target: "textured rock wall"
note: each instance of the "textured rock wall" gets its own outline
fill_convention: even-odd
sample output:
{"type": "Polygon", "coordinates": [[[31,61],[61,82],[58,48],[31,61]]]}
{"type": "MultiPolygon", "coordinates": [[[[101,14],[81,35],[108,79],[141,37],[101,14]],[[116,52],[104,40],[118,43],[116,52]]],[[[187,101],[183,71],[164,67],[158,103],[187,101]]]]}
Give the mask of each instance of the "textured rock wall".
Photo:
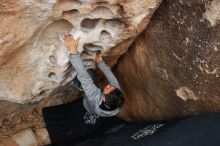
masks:
{"type": "Polygon", "coordinates": [[[220,39],[219,0],[178,0],[174,1],[170,0],[165,0],[160,6],[152,18],[145,32],[141,35],[138,38],[129,50],[119,61],[115,70],[122,86],[127,97],[126,103],[121,114],[129,119],[149,120],[175,118],[198,113],[220,111],[220,39]]]}
{"type": "Polygon", "coordinates": [[[115,64],[119,56],[124,53],[139,33],[143,31],[154,11],[162,0],[140,0],[134,1],[112,0],[108,1],[102,0],[33,0],[29,1],[25,0],[0,0],[0,56],[0,100],[6,100],[19,103],[25,103],[39,101],[43,98],[48,97],[49,94],[57,88],[67,84],[76,74],[70,65],[68,58],[69,51],[64,45],[62,41],[63,36],[68,32],[72,33],[76,37],[81,37],[78,48],[84,63],[87,68],[91,67],[95,68],[94,63],[94,55],[96,50],[101,50],[104,56],[109,57],[108,62],[111,66],[115,64]]]}
{"type": "Polygon", "coordinates": [[[62,39],[63,35],[69,32],[81,38],[79,44],[78,48],[85,66],[95,68],[93,59],[96,50],[101,50],[106,61],[112,67],[121,55],[125,52],[135,39],[146,27],[150,18],[159,5],[162,0],[100,0],[1,0],[0,3],[0,146],[24,146],[43,145],[49,143],[48,135],[45,130],[41,112],[42,107],[60,104],[72,101],[78,97],[78,92],[69,83],[71,79],[75,76],[74,70],[71,66],[68,59],[69,51],[64,45],[62,39]]]}
{"type": "Polygon", "coordinates": [[[94,51],[101,49],[105,59],[111,66],[115,64],[120,55],[126,52],[115,67],[115,71],[126,96],[126,103],[122,109],[120,116],[129,120],[150,120],[174,118],[204,112],[220,111],[220,83],[219,76],[220,72],[219,41],[220,35],[219,0],[175,0],[165,0],[152,18],[147,28],[136,40],[127,52],[127,49],[136,37],[147,25],[150,17],[160,2],[155,0],[119,1],[115,0],[103,1],[83,0],[77,1],[63,0],[57,1],[41,0],[25,1],[1,0],[0,6],[0,72],[0,146],[13,145],[41,145],[49,143],[48,135],[44,128],[41,112],[41,107],[69,102],[77,97],[77,91],[66,85],[75,74],[68,61],[68,51],[63,44],[61,38],[67,31],[81,37],[79,48],[82,55],[84,64],[88,67],[93,67],[94,51]],[[61,95],[47,96],[54,90],[62,91],[61,95]],[[37,105],[29,102],[38,101],[47,97],[37,105]],[[25,141],[27,135],[32,141],[25,141]],[[69,98],[64,94],[69,94],[69,98]]]}

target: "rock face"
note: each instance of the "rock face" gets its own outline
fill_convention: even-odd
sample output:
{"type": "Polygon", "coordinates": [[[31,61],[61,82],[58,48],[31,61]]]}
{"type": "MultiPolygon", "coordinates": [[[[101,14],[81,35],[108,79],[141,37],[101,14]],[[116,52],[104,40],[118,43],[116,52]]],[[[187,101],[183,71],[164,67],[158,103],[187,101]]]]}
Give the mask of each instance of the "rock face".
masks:
{"type": "Polygon", "coordinates": [[[31,129],[27,129],[25,130],[20,132],[16,134],[12,135],[12,137],[16,143],[20,146],[38,146],[38,144],[37,139],[35,135],[31,129]]]}
{"type": "Polygon", "coordinates": [[[95,68],[93,59],[96,50],[101,50],[104,56],[110,58],[108,62],[111,66],[115,64],[119,56],[124,53],[131,44],[137,35],[144,30],[155,9],[159,6],[161,0],[138,0],[134,1],[112,0],[108,1],[102,0],[34,0],[30,1],[22,0],[1,0],[0,5],[0,76],[0,100],[6,100],[18,103],[23,103],[39,101],[47,96],[58,87],[62,86],[69,82],[76,74],[70,65],[68,58],[69,51],[64,45],[62,41],[63,36],[68,32],[72,33],[76,38],[80,37],[78,49],[81,54],[84,63],[87,68],[91,67],[95,68]]]}
{"type": "Polygon", "coordinates": [[[220,4],[219,0],[165,0],[156,12],[148,25],[149,20],[153,13],[159,5],[162,0],[45,0],[0,0],[0,7],[0,130],[0,145],[44,145],[50,142],[42,120],[41,109],[46,106],[60,104],[71,101],[77,97],[77,91],[72,89],[68,83],[75,75],[74,69],[70,65],[68,58],[69,52],[62,42],[62,38],[68,31],[76,37],[80,37],[79,50],[85,66],[95,68],[93,59],[96,50],[101,50],[107,63],[112,66],[118,62],[114,69],[115,73],[126,96],[126,102],[121,111],[120,116],[128,120],[151,120],[175,118],[198,113],[220,111],[220,41],[220,4]],[[62,90],[61,95],[50,97],[50,93],[57,90],[62,90]],[[27,137],[31,137],[32,141],[26,141],[27,137]],[[36,106],[35,102],[42,100],[36,106]],[[125,54],[118,60],[123,53],[125,54]]]}
{"type": "Polygon", "coordinates": [[[122,86],[127,97],[126,103],[121,114],[130,119],[149,120],[164,119],[180,117],[192,114],[220,111],[220,39],[219,0],[201,0],[197,1],[191,0],[165,0],[161,5],[152,18],[145,32],[141,34],[129,50],[119,61],[115,70],[122,86]]]}
{"type": "Polygon", "coordinates": [[[150,18],[161,2],[163,0],[137,0],[135,1],[129,0],[42,0],[1,0],[0,3],[0,141],[0,145],[38,145],[44,145],[50,142],[46,131],[45,130],[41,111],[43,107],[69,102],[77,98],[78,92],[73,87],[68,84],[76,74],[70,64],[68,59],[69,51],[64,45],[62,39],[63,35],[69,32],[73,34],[76,38],[80,37],[78,49],[84,64],[87,68],[91,67],[95,68],[93,59],[96,50],[101,50],[105,60],[111,67],[115,64],[120,56],[125,52],[135,39],[146,27],[150,18]],[[51,92],[58,91],[63,91],[52,97],[51,92]],[[31,135],[31,142],[25,139],[31,135]]]}

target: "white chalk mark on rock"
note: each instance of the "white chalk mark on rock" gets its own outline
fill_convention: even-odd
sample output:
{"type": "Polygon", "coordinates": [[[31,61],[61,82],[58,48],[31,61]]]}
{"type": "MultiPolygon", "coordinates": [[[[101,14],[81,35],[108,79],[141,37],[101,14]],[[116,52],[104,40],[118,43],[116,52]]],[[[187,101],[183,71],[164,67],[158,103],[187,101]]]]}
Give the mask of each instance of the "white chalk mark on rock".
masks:
{"type": "Polygon", "coordinates": [[[196,96],[192,90],[191,90],[187,87],[180,87],[179,89],[175,90],[178,97],[179,97],[183,100],[186,101],[190,99],[191,100],[197,100],[200,98],[196,97],[196,96]]]}

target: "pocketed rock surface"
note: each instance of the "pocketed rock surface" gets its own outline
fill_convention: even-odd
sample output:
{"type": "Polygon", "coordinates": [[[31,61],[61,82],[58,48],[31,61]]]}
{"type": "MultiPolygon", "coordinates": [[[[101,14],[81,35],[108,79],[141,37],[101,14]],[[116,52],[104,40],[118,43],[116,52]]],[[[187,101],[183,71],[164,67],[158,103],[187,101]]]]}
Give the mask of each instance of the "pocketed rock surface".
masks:
{"type": "MultiPolygon", "coordinates": [[[[111,0],[107,1],[101,0],[34,0],[30,1],[24,0],[0,0],[0,146],[18,146],[43,145],[50,142],[42,117],[41,111],[43,107],[71,102],[81,95],[70,83],[76,74],[75,70],[70,64],[68,57],[70,52],[63,43],[62,38],[68,32],[80,39],[78,48],[86,68],[96,68],[94,60],[96,50],[101,50],[105,61],[110,67],[114,66],[114,71],[126,97],[126,101],[119,115],[122,119],[137,121],[148,121],[170,119],[207,112],[215,112],[220,111],[220,55],[219,51],[220,45],[220,2],[216,0],[164,0],[161,4],[161,0],[111,0]],[[28,135],[33,139],[29,142],[25,140],[28,135]]],[[[99,81],[101,77],[98,71],[97,84],[103,84],[99,81]]]]}

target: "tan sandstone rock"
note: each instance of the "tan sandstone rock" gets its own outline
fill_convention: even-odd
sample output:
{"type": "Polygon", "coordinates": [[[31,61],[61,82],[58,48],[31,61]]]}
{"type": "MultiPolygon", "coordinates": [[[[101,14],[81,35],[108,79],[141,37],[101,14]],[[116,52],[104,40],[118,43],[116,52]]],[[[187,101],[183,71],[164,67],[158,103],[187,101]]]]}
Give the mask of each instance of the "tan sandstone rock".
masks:
{"type": "Polygon", "coordinates": [[[20,146],[38,146],[37,138],[36,137],[34,133],[31,129],[27,129],[25,130],[24,130],[20,132],[13,135],[12,136],[12,137],[16,143],[20,146]]]}
{"type": "Polygon", "coordinates": [[[148,23],[149,19],[162,0],[141,0],[131,1],[113,0],[109,1],[101,0],[91,0],[87,1],[83,0],[34,0],[30,1],[22,0],[17,1],[13,0],[4,0],[0,2],[0,73],[0,100],[7,100],[13,102],[22,103],[35,102],[47,97],[53,91],[69,82],[76,74],[70,65],[68,58],[69,51],[63,43],[62,38],[68,32],[72,33],[75,37],[80,37],[78,49],[81,54],[84,63],[86,67],[94,67],[94,55],[96,50],[102,50],[103,55],[110,58],[108,63],[113,66],[117,61],[118,57],[125,52],[138,34],[144,30],[148,23]]]}
{"type": "MultiPolygon", "coordinates": [[[[160,3],[160,0],[111,0],[107,1],[97,0],[80,0],[76,1],[68,0],[37,0],[29,1],[1,0],[0,5],[0,98],[0,131],[6,135],[37,125],[41,120],[40,115],[42,106],[51,104],[43,104],[36,109],[33,108],[34,104],[19,104],[39,101],[44,98],[50,99],[50,103],[62,104],[65,97],[55,100],[48,95],[55,90],[65,93],[72,92],[72,88],[64,86],[76,75],[68,60],[69,53],[62,41],[62,36],[69,31],[77,37],[81,37],[79,47],[85,67],[95,67],[93,62],[95,50],[102,50],[104,58],[111,67],[118,62],[115,71],[126,96],[126,102],[119,116],[129,120],[145,120],[149,121],[161,119],[168,119],[206,112],[220,111],[220,88],[219,55],[220,39],[219,0],[179,0],[173,1],[165,0],[152,18],[153,13],[160,3]],[[146,30],[137,38],[132,46],[127,50],[138,34],[146,28],[150,17],[151,21],[146,30]],[[29,113],[16,117],[17,112],[29,109],[29,113]],[[9,119],[1,121],[7,115],[9,119]],[[118,59],[124,52],[125,54],[122,58],[118,59]]],[[[45,129],[39,130],[44,123],[40,123],[36,131],[37,139],[34,135],[32,130],[27,130],[13,136],[17,143],[22,143],[26,135],[30,135],[35,145],[37,141],[48,143],[45,129]]]]}
{"type": "MultiPolygon", "coordinates": [[[[26,134],[34,137],[30,129],[24,132],[20,132],[29,127],[33,127],[37,129],[43,125],[43,121],[41,115],[41,109],[45,106],[60,104],[76,99],[77,92],[68,84],[76,74],[70,64],[68,59],[69,51],[63,43],[62,38],[68,31],[75,36],[81,38],[79,44],[78,48],[85,66],[95,68],[93,59],[96,50],[101,50],[105,60],[111,66],[117,63],[118,58],[125,53],[134,40],[146,27],[150,18],[161,2],[163,0],[137,0],[135,1],[129,0],[69,0],[2,0],[0,2],[0,131],[2,136],[7,136],[17,132],[20,134],[13,135],[18,143],[22,143],[26,134]],[[45,98],[47,98],[37,106],[34,104],[45,98]],[[56,95],[51,96],[52,92],[56,92],[56,95]],[[72,96],[67,100],[66,96],[72,96]]],[[[36,131],[38,143],[47,143],[49,139],[44,139],[45,130],[36,131]]]]}
{"type": "Polygon", "coordinates": [[[167,119],[180,117],[207,112],[215,112],[220,111],[220,38],[220,22],[216,20],[220,10],[216,8],[219,1],[215,0],[211,1],[207,0],[203,1],[185,0],[170,1],[166,0],[160,6],[152,18],[145,32],[141,35],[138,38],[121,59],[117,65],[115,72],[126,95],[126,103],[121,114],[128,119],[137,120],[150,120],[167,119]],[[212,16],[213,21],[209,20],[212,16]]]}
{"type": "Polygon", "coordinates": [[[48,132],[46,129],[47,128],[39,128],[41,129],[36,129],[35,133],[38,141],[39,145],[43,145],[41,146],[47,145],[51,143],[48,132]]]}
{"type": "Polygon", "coordinates": [[[0,146],[20,146],[10,137],[3,137],[1,138],[0,139],[0,146]]]}

